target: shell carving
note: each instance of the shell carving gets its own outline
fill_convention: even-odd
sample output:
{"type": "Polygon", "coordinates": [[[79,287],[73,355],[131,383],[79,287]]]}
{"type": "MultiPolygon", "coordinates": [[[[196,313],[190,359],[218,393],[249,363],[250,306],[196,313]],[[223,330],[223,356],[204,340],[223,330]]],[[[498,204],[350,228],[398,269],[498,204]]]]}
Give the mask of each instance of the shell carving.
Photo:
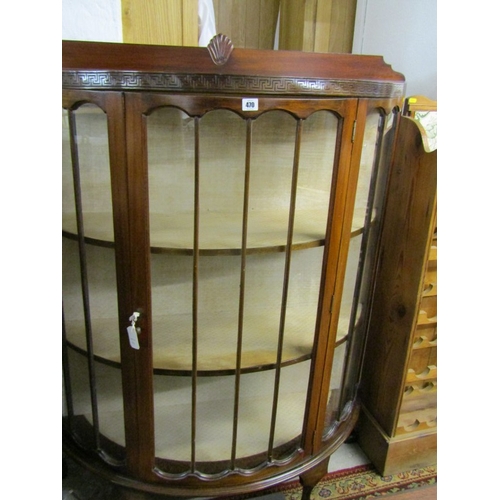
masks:
{"type": "Polygon", "coordinates": [[[217,65],[223,65],[227,62],[234,47],[230,39],[226,36],[222,34],[218,34],[211,39],[207,47],[210,55],[213,61],[217,65]]]}

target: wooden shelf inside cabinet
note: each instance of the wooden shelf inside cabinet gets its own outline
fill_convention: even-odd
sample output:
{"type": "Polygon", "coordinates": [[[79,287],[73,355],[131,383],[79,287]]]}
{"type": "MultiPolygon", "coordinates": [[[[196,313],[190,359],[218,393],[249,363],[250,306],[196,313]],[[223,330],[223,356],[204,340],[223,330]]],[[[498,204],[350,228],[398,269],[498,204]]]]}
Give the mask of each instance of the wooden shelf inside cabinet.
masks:
{"type": "MultiPolygon", "coordinates": [[[[183,470],[189,470],[190,451],[190,421],[185,417],[191,413],[191,402],[186,390],[188,381],[182,377],[154,376],[155,410],[155,427],[159,431],[154,455],[160,468],[164,459],[170,458],[183,470]]],[[[197,405],[199,412],[197,423],[197,457],[199,461],[217,461],[227,457],[227,440],[223,430],[232,425],[233,412],[231,399],[225,396],[233,391],[233,378],[229,377],[205,378],[200,382],[204,395],[197,405]]],[[[243,376],[248,389],[240,398],[241,418],[239,424],[242,434],[239,441],[238,454],[243,463],[251,456],[266,448],[265,436],[258,430],[268,427],[270,416],[265,407],[272,393],[273,371],[265,371],[243,376]]],[[[298,436],[300,432],[307,389],[307,376],[310,364],[298,364],[284,369],[292,372],[283,385],[280,397],[287,410],[286,415],[281,416],[277,433],[277,446],[285,445],[298,436]]],[[[104,438],[112,441],[120,446],[125,446],[124,428],[117,424],[121,414],[113,402],[116,398],[115,386],[119,385],[120,372],[112,367],[98,364],[98,377],[107,380],[100,388],[99,396],[102,401],[100,408],[100,425],[104,438]]],[[[79,416],[77,425],[89,426],[92,421],[92,412],[88,398],[81,397],[77,410],[79,416]]],[[[84,373],[87,360],[71,351],[70,356],[76,370],[84,373]]],[[[262,457],[254,464],[259,465],[262,461],[262,457]]],[[[207,469],[210,464],[203,464],[207,469]]]]}
{"type": "MultiPolygon", "coordinates": [[[[211,312],[199,313],[197,329],[199,330],[197,372],[200,376],[223,375],[235,373],[237,330],[235,313],[219,311],[216,316],[211,312]]],[[[155,374],[190,376],[192,372],[192,313],[176,313],[167,315],[155,315],[153,322],[153,369],[155,374]]],[[[245,314],[241,372],[246,373],[275,368],[279,311],[275,310],[263,310],[245,314]]],[[[192,214],[170,216],[152,213],[150,217],[151,253],[166,259],[173,255],[192,256],[192,229],[187,228],[193,221],[192,214]]],[[[199,254],[205,256],[241,255],[241,219],[231,214],[207,214],[202,218],[199,254]]],[[[280,367],[310,360],[313,347],[316,309],[302,307],[287,312],[280,367]],[[304,324],[313,326],[305,330],[304,324]]],[[[278,213],[261,211],[256,218],[252,212],[250,220],[257,219],[257,223],[249,224],[249,241],[246,253],[258,255],[285,251],[287,212],[278,213]]],[[[94,317],[92,322],[93,350],[95,359],[116,367],[121,367],[121,360],[117,319],[94,317]]],[[[324,211],[302,210],[296,213],[292,251],[304,251],[324,245],[324,211]]],[[[114,248],[112,229],[112,217],[110,213],[91,213],[83,213],[85,237],[86,243],[97,247],[114,248]]],[[[86,356],[87,348],[83,321],[66,319],[66,334],[69,345],[86,356]]],[[[77,240],[76,217],[66,213],[63,217],[63,236],[72,240],[77,240]]],[[[362,234],[365,215],[365,209],[355,209],[351,229],[351,237],[362,234]]],[[[337,327],[336,345],[346,341],[350,319],[341,315],[337,327]]]]}
{"type": "MultiPolygon", "coordinates": [[[[200,216],[202,221],[199,239],[200,255],[241,254],[242,224],[241,217],[230,213],[205,213],[200,216]]],[[[165,214],[151,213],[150,218],[150,244],[152,253],[192,254],[193,232],[193,214],[165,214]]],[[[285,251],[288,211],[275,211],[254,211],[249,214],[249,230],[247,249],[247,254],[285,251]]],[[[315,247],[324,245],[326,223],[323,210],[302,210],[297,212],[294,225],[293,249],[296,250],[315,247]]],[[[97,212],[84,213],[85,238],[88,243],[112,248],[114,246],[112,230],[112,215],[109,213],[97,212]]],[[[77,238],[76,218],[74,214],[64,214],[62,224],[64,235],[70,238],[77,238]]],[[[362,233],[364,221],[364,209],[357,209],[354,214],[352,229],[352,236],[362,233]]]]}
{"type": "MultiPolygon", "coordinates": [[[[192,370],[191,333],[191,318],[187,313],[158,318],[154,325],[153,346],[153,371],[158,374],[181,375],[190,375],[192,370]]],[[[212,313],[199,316],[199,330],[203,331],[198,348],[203,354],[198,361],[197,370],[200,375],[223,375],[235,372],[236,366],[236,332],[231,328],[233,320],[220,312],[215,318],[212,313]]],[[[241,368],[243,373],[275,368],[277,337],[264,313],[246,318],[245,330],[246,334],[241,368]]],[[[303,311],[287,315],[287,329],[285,333],[281,367],[310,359],[313,345],[313,331],[305,332],[302,325],[308,322],[303,311]]],[[[94,355],[98,360],[116,367],[120,367],[120,352],[117,319],[97,319],[93,326],[94,355]]],[[[81,321],[66,321],[66,335],[68,341],[74,349],[83,354],[87,352],[85,337],[81,321]]],[[[340,318],[337,339],[338,344],[346,340],[349,319],[340,318]]],[[[312,314],[310,320],[315,318],[312,314]]]]}
{"type": "MultiPolygon", "coordinates": [[[[153,366],[156,373],[190,375],[192,367],[191,326],[191,317],[187,314],[155,318],[153,338],[153,366]]],[[[197,370],[199,374],[226,374],[235,371],[236,355],[236,333],[231,329],[232,319],[220,313],[215,316],[211,314],[200,315],[198,327],[203,334],[198,342],[198,349],[204,354],[198,359],[197,370]]],[[[245,330],[248,332],[245,340],[245,349],[242,355],[242,370],[248,372],[274,367],[276,363],[276,337],[266,327],[266,319],[264,315],[246,318],[245,330]]],[[[287,317],[290,327],[286,332],[282,366],[310,358],[313,340],[311,334],[307,335],[301,329],[300,325],[304,319],[302,315],[297,314],[295,318],[287,317]]],[[[94,353],[99,359],[119,365],[120,359],[116,320],[101,320],[96,322],[93,332],[94,338],[94,353]]],[[[85,339],[81,331],[75,330],[68,324],[68,341],[81,351],[85,352],[85,339]]]]}

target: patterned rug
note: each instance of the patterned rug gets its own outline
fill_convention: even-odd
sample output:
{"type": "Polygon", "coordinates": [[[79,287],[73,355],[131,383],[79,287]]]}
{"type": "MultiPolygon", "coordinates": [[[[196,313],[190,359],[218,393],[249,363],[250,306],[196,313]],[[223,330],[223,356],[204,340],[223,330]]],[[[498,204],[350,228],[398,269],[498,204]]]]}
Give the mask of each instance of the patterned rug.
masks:
{"type": "MultiPolygon", "coordinates": [[[[429,466],[392,475],[380,476],[370,464],[330,473],[315,487],[311,495],[311,500],[362,500],[375,499],[380,497],[435,484],[437,483],[437,466],[429,466]]],[[[301,500],[302,488],[298,480],[284,485],[265,491],[265,495],[278,493],[284,496],[285,500],[301,500]]],[[[250,494],[247,498],[255,496],[250,494]]]]}
{"type": "MultiPolygon", "coordinates": [[[[313,489],[311,500],[365,500],[388,496],[392,494],[415,489],[437,483],[437,466],[432,466],[383,477],[377,474],[373,466],[369,464],[330,473],[313,489]]],[[[123,493],[112,484],[98,478],[82,468],[67,457],[68,472],[63,481],[62,500],[123,500],[123,493]]],[[[235,497],[239,500],[271,495],[276,498],[267,500],[301,500],[302,488],[298,480],[274,487],[268,490],[235,497]]],[[[228,496],[217,500],[231,500],[228,496]]]]}

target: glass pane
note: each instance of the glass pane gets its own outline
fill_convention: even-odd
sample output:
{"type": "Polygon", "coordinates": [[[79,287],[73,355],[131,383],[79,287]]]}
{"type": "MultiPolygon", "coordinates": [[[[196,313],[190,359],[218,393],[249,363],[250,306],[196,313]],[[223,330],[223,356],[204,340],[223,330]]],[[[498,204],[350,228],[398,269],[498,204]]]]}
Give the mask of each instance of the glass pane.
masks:
{"type": "Polygon", "coordinates": [[[286,243],[288,224],[288,214],[290,202],[290,193],[294,153],[296,121],[291,115],[282,111],[272,111],[264,114],[257,119],[253,125],[249,204],[249,244],[251,248],[282,246],[286,243]]]}
{"type": "MultiPolygon", "coordinates": [[[[229,459],[231,453],[234,395],[234,376],[229,376],[199,377],[197,395],[197,440],[196,457],[199,462],[229,459]]],[[[157,374],[154,381],[155,389],[155,427],[157,456],[189,462],[191,457],[190,388],[191,379],[184,377],[172,377],[157,374]]],[[[269,443],[269,436],[266,431],[270,426],[275,372],[271,370],[243,375],[241,379],[240,418],[238,429],[237,458],[249,457],[266,451],[269,443]]],[[[275,441],[276,446],[288,443],[301,434],[302,428],[310,364],[308,362],[284,368],[284,378],[287,382],[282,384],[280,391],[280,410],[278,414],[277,429],[275,441]]]]}
{"type": "Polygon", "coordinates": [[[330,384],[330,391],[325,418],[325,426],[323,436],[324,439],[328,438],[334,430],[338,421],[341,417],[341,412],[343,407],[341,403],[343,376],[346,362],[346,343],[343,343],[336,347],[333,362],[330,384]]]}
{"type": "MultiPolygon", "coordinates": [[[[204,371],[227,369],[235,369],[239,303],[238,299],[241,257],[225,255],[202,259],[199,272],[198,347],[199,352],[198,369],[204,371]]],[[[153,302],[153,313],[155,321],[154,351],[153,355],[155,368],[190,371],[192,365],[191,352],[192,326],[192,258],[184,256],[151,254],[153,302]]],[[[245,299],[242,367],[247,368],[275,363],[279,329],[284,267],[283,254],[272,253],[259,255],[248,255],[246,262],[245,299]]],[[[310,354],[314,335],[320,280],[322,247],[295,252],[292,262],[292,276],[289,286],[284,355],[284,362],[310,354]]]]}
{"type": "Polygon", "coordinates": [[[94,443],[90,446],[107,450],[106,438],[124,445],[124,424],[122,392],[121,387],[118,315],[112,211],[107,118],[104,112],[95,105],[86,104],[71,112],[63,110],[63,174],[62,179],[63,197],[62,283],[65,330],[69,350],[71,393],[75,414],[68,417],[83,422],[80,416],[94,426],[94,443]],[[71,152],[72,136],[74,147],[73,159],[71,152]],[[78,214],[82,225],[78,226],[78,214]]]}
{"type": "Polygon", "coordinates": [[[300,233],[303,226],[303,232],[310,237],[314,234],[319,239],[324,239],[328,214],[333,168],[337,138],[338,120],[337,116],[329,111],[318,111],[305,120],[303,126],[300,156],[300,163],[298,181],[297,204],[298,214],[295,231],[300,233]]]}
{"type": "Polygon", "coordinates": [[[302,432],[322,269],[323,253],[337,136],[337,116],[329,112],[317,112],[303,122],[300,138],[301,155],[296,157],[297,119],[283,111],[269,111],[250,122],[227,110],[212,111],[197,120],[176,108],[164,107],[154,111],[147,119],[152,253],[151,258],[153,323],[156,454],[158,458],[184,461],[187,471],[194,452],[197,470],[204,471],[205,461],[226,461],[219,466],[224,470],[232,460],[262,454],[261,461],[265,460],[270,445],[275,448],[290,442],[302,432]],[[197,381],[192,378],[193,346],[196,351],[197,381]],[[282,358],[278,358],[280,338],[282,343],[282,358]],[[199,233],[194,229],[199,213],[199,233]],[[241,334],[241,358],[237,353],[241,334]],[[195,432],[195,451],[190,447],[195,432]],[[289,237],[293,246],[286,250],[289,237]],[[195,250],[198,235],[199,253],[195,250]]]}
{"type": "MultiPolygon", "coordinates": [[[[107,118],[103,111],[95,105],[85,104],[74,111],[78,154],[79,172],[81,187],[80,191],[82,207],[84,216],[85,236],[109,242],[113,242],[113,230],[108,140],[107,135],[107,118]]],[[[73,188],[73,178],[71,164],[69,121],[67,112],[63,110],[63,229],[69,231],[75,235],[77,231],[75,202],[73,188]]]]}
{"type": "Polygon", "coordinates": [[[246,126],[245,121],[239,116],[232,112],[225,110],[218,110],[207,113],[200,121],[200,249],[237,249],[241,248],[244,182],[245,176],[245,160],[246,126]]]}
{"type": "Polygon", "coordinates": [[[347,401],[343,400],[341,393],[344,366],[348,350],[346,346],[350,341],[352,331],[363,312],[363,304],[358,302],[359,285],[358,280],[363,270],[364,248],[363,243],[369,232],[370,222],[375,213],[371,213],[373,192],[375,185],[377,161],[377,148],[380,131],[381,116],[379,111],[374,111],[367,116],[357,187],[346,271],[343,288],[339,321],[337,331],[337,341],[341,346],[336,348],[331,385],[331,393],[325,425],[325,436],[334,429],[336,423],[340,417],[343,406],[347,401]]]}
{"type": "Polygon", "coordinates": [[[277,447],[283,445],[300,436],[303,429],[303,421],[307,396],[310,368],[310,361],[297,364],[282,368],[276,428],[276,433],[273,446],[277,447]]]}
{"type": "Polygon", "coordinates": [[[194,171],[194,120],[177,108],[160,108],[152,113],[147,119],[148,149],[149,200],[150,220],[150,235],[152,247],[179,249],[192,249],[193,241],[194,171]]]}
{"type": "Polygon", "coordinates": [[[347,265],[342,298],[337,338],[342,347],[342,356],[337,348],[334,361],[334,372],[340,365],[343,369],[336,375],[342,377],[341,393],[336,389],[332,391],[325,429],[325,436],[334,429],[343,409],[354,398],[363,346],[363,341],[369,306],[371,273],[373,268],[377,236],[379,229],[381,212],[383,207],[385,179],[387,172],[383,153],[392,139],[393,115],[386,116],[381,110],[373,110],[367,117],[360,167],[347,265]]]}
{"type": "Polygon", "coordinates": [[[154,391],[155,452],[157,457],[167,458],[189,462],[191,457],[191,379],[187,377],[178,377],[162,375],[155,375],[153,380],[154,391]]]}
{"type": "MultiPolygon", "coordinates": [[[[370,223],[365,218],[371,219],[375,216],[374,212],[369,215],[370,203],[370,194],[374,186],[373,174],[376,164],[377,143],[379,132],[380,113],[376,111],[369,114],[367,119],[360,165],[354,211],[347,265],[342,298],[337,341],[341,340],[347,335],[353,311],[353,304],[355,307],[356,280],[362,255],[362,240],[368,229],[365,225],[370,223]]],[[[357,315],[361,314],[360,306],[358,306],[357,315]]]]}

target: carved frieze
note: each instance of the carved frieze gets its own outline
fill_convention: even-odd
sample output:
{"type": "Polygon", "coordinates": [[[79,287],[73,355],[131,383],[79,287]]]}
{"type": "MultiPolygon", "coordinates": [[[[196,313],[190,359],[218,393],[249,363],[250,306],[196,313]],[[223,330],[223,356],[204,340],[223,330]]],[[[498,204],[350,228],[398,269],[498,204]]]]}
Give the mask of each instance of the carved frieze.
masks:
{"type": "Polygon", "coordinates": [[[147,73],[128,71],[63,71],[63,88],[72,89],[95,89],[153,91],[212,92],[265,94],[295,95],[310,94],[330,96],[373,97],[398,98],[403,96],[404,84],[363,80],[333,80],[305,78],[261,76],[222,75],[216,74],[187,74],[147,73]]]}

